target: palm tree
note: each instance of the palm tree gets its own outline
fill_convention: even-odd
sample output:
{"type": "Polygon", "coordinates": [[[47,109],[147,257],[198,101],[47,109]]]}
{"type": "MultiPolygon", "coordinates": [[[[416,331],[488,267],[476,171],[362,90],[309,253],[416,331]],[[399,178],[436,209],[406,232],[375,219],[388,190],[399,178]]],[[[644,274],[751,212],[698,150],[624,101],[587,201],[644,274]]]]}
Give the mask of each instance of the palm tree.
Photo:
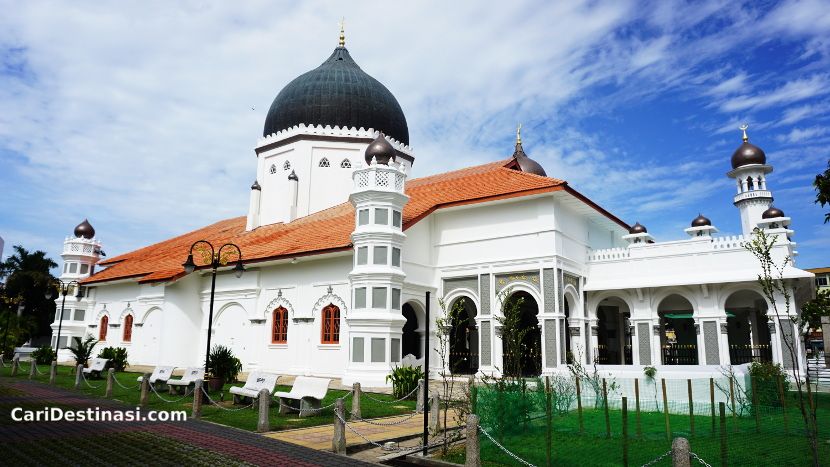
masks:
{"type": "Polygon", "coordinates": [[[4,296],[11,298],[22,298],[24,306],[23,317],[18,324],[16,321],[17,307],[8,307],[2,312],[15,314],[10,321],[6,316],[0,316],[0,326],[5,326],[8,320],[12,329],[16,331],[10,334],[15,336],[12,346],[20,345],[33,336],[48,336],[51,332],[51,324],[54,320],[55,314],[55,305],[54,301],[46,299],[45,295],[49,282],[54,279],[50,270],[57,267],[57,263],[46,256],[45,252],[39,250],[32,252],[19,245],[15,245],[13,254],[0,264],[0,279],[5,279],[4,296]]]}

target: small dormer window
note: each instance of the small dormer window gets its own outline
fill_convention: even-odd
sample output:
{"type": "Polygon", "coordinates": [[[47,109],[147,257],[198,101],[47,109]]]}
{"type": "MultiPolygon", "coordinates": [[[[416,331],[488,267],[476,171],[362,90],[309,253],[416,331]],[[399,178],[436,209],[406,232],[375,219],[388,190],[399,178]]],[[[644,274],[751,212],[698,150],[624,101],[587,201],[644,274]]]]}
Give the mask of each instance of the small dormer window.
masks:
{"type": "Polygon", "coordinates": [[[270,172],[271,174],[275,174],[277,170],[275,165],[273,163],[270,167],[270,172]]]}
{"type": "Polygon", "coordinates": [[[291,165],[289,161],[286,160],[283,165],[283,170],[286,171],[290,169],[291,169],[291,165]]]}
{"type": "Polygon", "coordinates": [[[320,160],[319,165],[319,167],[330,167],[330,163],[328,159],[324,157],[320,160]]]}
{"type": "Polygon", "coordinates": [[[352,166],[350,161],[348,160],[350,159],[345,159],[340,163],[341,168],[351,168],[352,166]]]}

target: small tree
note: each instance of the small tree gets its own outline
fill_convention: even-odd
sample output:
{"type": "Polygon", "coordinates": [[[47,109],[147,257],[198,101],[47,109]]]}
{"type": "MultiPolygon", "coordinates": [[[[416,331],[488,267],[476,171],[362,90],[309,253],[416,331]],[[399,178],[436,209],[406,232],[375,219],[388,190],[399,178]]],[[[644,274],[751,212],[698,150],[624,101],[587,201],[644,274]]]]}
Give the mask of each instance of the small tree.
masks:
{"type": "Polygon", "coordinates": [[[98,341],[91,335],[86,335],[84,339],[77,337],[73,337],[73,344],[69,348],[70,352],[72,353],[77,365],[87,366],[87,362],[91,356],[94,348],[98,341]]]}
{"type": "Polygon", "coordinates": [[[501,327],[501,339],[505,347],[504,362],[504,377],[518,379],[522,377],[522,356],[529,351],[524,341],[531,328],[522,326],[522,307],[524,303],[524,297],[515,297],[512,293],[512,289],[508,288],[499,293],[498,297],[501,307],[502,315],[495,318],[501,327]]]}
{"type": "Polygon", "coordinates": [[[791,323],[797,331],[792,333],[781,332],[780,337],[786,352],[785,359],[790,358],[792,363],[790,371],[797,390],[798,404],[807,434],[815,467],[819,465],[818,438],[815,404],[811,404],[807,399],[805,384],[810,384],[809,373],[802,375],[800,370],[798,347],[809,331],[810,317],[792,310],[792,296],[791,289],[784,277],[785,268],[791,261],[789,254],[778,264],[773,257],[773,250],[778,236],[769,236],[761,229],[755,227],[751,240],[742,245],[756,257],[762,268],[757,280],[765,297],[770,304],[777,323],[791,323]],[[778,300],[778,296],[782,298],[783,302],[778,300]]]}
{"type": "Polygon", "coordinates": [[[464,404],[457,404],[453,402],[453,392],[455,388],[455,380],[451,375],[457,368],[450,368],[452,363],[449,354],[450,350],[450,342],[454,323],[460,326],[466,326],[466,317],[462,322],[460,318],[465,310],[465,298],[458,299],[448,311],[447,305],[443,298],[438,299],[442,312],[435,320],[436,328],[437,346],[436,351],[439,358],[441,369],[439,375],[441,379],[442,391],[439,395],[440,402],[444,407],[443,422],[443,437],[442,454],[446,455],[451,442],[460,437],[461,433],[456,431],[451,434],[446,428],[450,407],[454,405],[455,409],[455,418],[464,417],[460,420],[465,420],[470,408],[464,404]]]}
{"type": "MultiPolygon", "coordinates": [[[[828,160],[828,167],[824,172],[817,175],[813,183],[813,185],[817,193],[816,196],[815,203],[819,204],[823,207],[828,204],[830,204],[830,160],[828,160]]],[[[830,222],[830,212],[825,214],[824,224],[830,222]]]]}

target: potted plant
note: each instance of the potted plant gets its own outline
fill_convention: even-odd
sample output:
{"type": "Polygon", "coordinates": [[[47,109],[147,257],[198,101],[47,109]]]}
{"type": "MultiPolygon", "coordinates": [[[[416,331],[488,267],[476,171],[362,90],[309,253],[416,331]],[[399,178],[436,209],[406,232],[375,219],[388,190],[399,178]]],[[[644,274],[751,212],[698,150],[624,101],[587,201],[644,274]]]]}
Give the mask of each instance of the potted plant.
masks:
{"type": "Polygon", "coordinates": [[[210,391],[216,391],[221,390],[225,383],[236,381],[238,375],[241,371],[242,365],[240,360],[234,356],[233,352],[227,347],[220,345],[214,345],[208,357],[208,375],[206,375],[207,384],[210,391]]]}

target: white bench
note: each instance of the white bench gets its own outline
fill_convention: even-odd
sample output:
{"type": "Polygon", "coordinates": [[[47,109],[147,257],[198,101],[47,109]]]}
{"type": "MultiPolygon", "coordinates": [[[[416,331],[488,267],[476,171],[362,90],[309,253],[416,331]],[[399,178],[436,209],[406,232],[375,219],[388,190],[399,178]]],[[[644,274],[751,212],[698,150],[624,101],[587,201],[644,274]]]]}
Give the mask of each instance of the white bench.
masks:
{"type": "MultiPolygon", "coordinates": [[[[155,386],[155,384],[160,383],[166,384],[171,376],[175,367],[173,366],[157,366],[149,378],[149,383],[155,386]]],[[[138,383],[143,381],[143,376],[139,376],[137,379],[138,383]]]]}
{"type": "Polygon", "coordinates": [[[261,390],[264,389],[268,390],[269,394],[273,394],[279,375],[271,373],[256,371],[252,371],[248,376],[244,386],[240,387],[236,386],[230,388],[229,392],[233,395],[233,403],[237,404],[240,398],[248,398],[252,399],[258,397],[261,390]]]}
{"type": "Polygon", "coordinates": [[[298,411],[300,417],[308,416],[316,414],[320,408],[322,400],[326,396],[331,380],[326,378],[319,378],[302,376],[298,376],[295,380],[290,392],[276,392],[274,395],[280,398],[280,413],[283,414],[293,411],[298,411]]]}
{"type": "Polygon", "coordinates": [[[85,375],[89,375],[96,378],[100,378],[102,372],[106,369],[106,365],[109,359],[101,358],[95,358],[90,365],[82,370],[85,375]]]}
{"type": "Polygon", "coordinates": [[[14,354],[13,359],[17,358],[19,362],[27,362],[32,360],[31,354],[37,349],[33,347],[23,346],[25,347],[18,347],[14,348],[14,354]]]}
{"type": "Polygon", "coordinates": [[[177,393],[179,387],[184,387],[186,392],[191,385],[195,386],[196,380],[204,380],[204,367],[190,367],[185,370],[183,376],[179,379],[169,379],[167,382],[171,393],[177,393]]]}

